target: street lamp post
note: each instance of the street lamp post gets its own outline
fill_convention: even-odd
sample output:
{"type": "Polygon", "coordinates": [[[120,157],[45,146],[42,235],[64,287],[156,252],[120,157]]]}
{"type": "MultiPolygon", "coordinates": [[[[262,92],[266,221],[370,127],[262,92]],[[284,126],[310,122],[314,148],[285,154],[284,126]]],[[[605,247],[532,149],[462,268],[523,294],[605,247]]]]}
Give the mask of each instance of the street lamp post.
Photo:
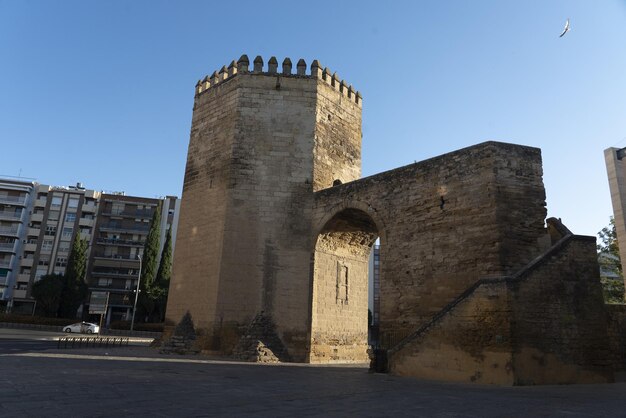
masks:
{"type": "Polygon", "coordinates": [[[137,257],[139,261],[139,269],[137,285],[135,293],[135,298],[133,311],[130,328],[131,333],[133,332],[134,328],[135,315],[137,306],[139,291],[140,293],[140,285],[141,275],[142,265],[141,254],[137,255],[137,257]]]}

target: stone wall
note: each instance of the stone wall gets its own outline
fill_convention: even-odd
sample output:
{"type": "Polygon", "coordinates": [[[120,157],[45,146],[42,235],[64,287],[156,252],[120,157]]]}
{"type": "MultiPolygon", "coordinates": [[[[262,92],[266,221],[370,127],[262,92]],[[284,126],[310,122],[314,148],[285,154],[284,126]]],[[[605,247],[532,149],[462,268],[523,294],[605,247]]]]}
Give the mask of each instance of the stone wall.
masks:
{"type": "Polygon", "coordinates": [[[501,276],[514,272],[540,252],[542,239],[547,236],[543,223],[546,215],[540,151],[535,148],[492,142],[488,142],[318,192],[316,192],[315,231],[320,231],[337,213],[353,208],[367,214],[372,220],[381,239],[381,302],[380,323],[381,331],[414,331],[480,278],[501,276]]]}
{"type": "Polygon", "coordinates": [[[394,374],[437,380],[513,385],[514,381],[511,336],[510,311],[507,296],[506,283],[502,280],[491,283],[486,283],[476,288],[469,297],[463,298],[448,311],[394,352],[390,353],[389,362],[390,372],[394,374]]]}
{"type": "Polygon", "coordinates": [[[315,252],[313,280],[311,340],[311,352],[309,362],[367,362],[368,274],[368,263],[370,250],[377,236],[376,226],[366,213],[353,210],[347,210],[338,214],[326,224],[317,241],[315,252]]]}
{"type": "Polygon", "coordinates": [[[509,288],[512,309],[515,380],[517,384],[551,384],[607,382],[613,379],[609,357],[606,317],[599,275],[594,237],[574,237],[557,242],[558,252],[553,252],[547,260],[525,273],[521,280],[511,282],[509,288]]]}
{"type": "Polygon", "coordinates": [[[612,362],[614,370],[619,371],[626,371],[626,305],[608,304],[606,306],[608,321],[608,330],[611,363],[612,362]]]}
{"type": "Polygon", "coordinates": [[[311,259],[314,243],[310,232],[314,188],[330,187],[335,179],[346,181],[360,177],[361,112],[359,95],[314,62],[310,75],[305,75],[306,64],[301,60],[294,75],[290,60],[283,62],[283,71],[279,73],[276,58],[271,58],[266,68],[260,56],[255,59],[252,71],[248,68],[247,56],[201,81],[197,85],[177,247],[183,249],[175,256],[167,318],[175,323],[188,308],[196,319],[198,327],[213,337],[212,348],[227,353],[231,351],[239,336],[257,315],[263,312],[274,320],[277,332],[293,359],[302,361],[308,356],[310,343],[311,259]]]}
{"type": "Polygon", "coordinates": [[[319,83],[317,90],[318,97],[316,111],[316,125],[314,155],[314,167],[313,190],[316,191],[330,187],[337,181],[344,183],[356,180],[361,177],[361,106],[352,99],[338,93],[335,87],[326,83],[319,83]]]}
{"type": "Polygon", "coordinates": [[[236,82],[223,84],[195,99],[190,136],[176,243],[166,317],[169,323],[178,323],[188,309],[191,312],[199,329],[212,327],[217,314],[216,309],[224,234],[227,214],[229,209],[227,195],[231,180],[232,151],[235,134],[235,125],[239,93],[236,82]]]}
{"type": "Polygon", "coordinates": [[[606,321],[595,253],[595,239],[591,237],[568,236],[557,243],[539,258],[511,277],[483,280],[443,310],[428,324],[406,339],[391,351],[389,362],[391,371],[398,374],[435,379],[518,385],[611,382],[613,378],[612,366],[609,354],[606,321]]]}
{"type": "MultiPolygon", "coordinates": [[[[361,146],[361,94],[314,61],[306,75],[306,62],[299,60],[294,74],[290,59],[285,59],[279,72],[277,59],[271,57],[265,69],[261,56],[255,59],[251,71],[247,56],[197,83],[179,225],[166,321],[176,324],[188,309],[207,348],[228,354],[237,346],[236,354],[244,358],[320,362],[366,361],[367,340],[367,260],[371,246],[380,237],[381,287],[380,332],[410,336],[390,359],[393,372],[452,380],[514,384],[610,380],[606,370],[607,338],[596,267],[592,240],[576,239],[523,270],[525,276],[512,281],[502,277],[513,276],[550,245],[550,236],[543,224],[546,214],[540,149],[496,142],[487,142],[360,180],[361,146]]],[[[552,228],[553,239],[558,239],[557,229],[552,228]]]]}

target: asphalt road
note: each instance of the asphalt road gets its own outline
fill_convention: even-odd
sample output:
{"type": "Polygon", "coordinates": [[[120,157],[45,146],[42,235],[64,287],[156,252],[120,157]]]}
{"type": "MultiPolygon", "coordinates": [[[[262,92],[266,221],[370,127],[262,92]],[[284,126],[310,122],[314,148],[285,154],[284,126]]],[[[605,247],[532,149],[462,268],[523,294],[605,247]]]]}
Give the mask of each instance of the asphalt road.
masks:
{"type": "Polygon", "coordinates": [[[59,333],[24,330],[8,329],[0,328],[0,355],[5,354],[25,352],[33,352],[54,349],[57,345],[56,340],[65,334],[59,333]]]}
{"type": "Polygon", "coordinates": [[[254,417],[328,416],[347,417],[425,416],[430,417],[481,417],[626,416],[626,383],[592,385],[505,387],[433,382],[380,374],[371,374],[363,367],[326,367],[306,365],[264,365],[210,360],[199,356],[165,356],[148,347],[57,350],[42,335],[5,338],[0,336],[0,415],[4,417],[92,417],[135,416],[175,417],[213,416],[254,417]]]}

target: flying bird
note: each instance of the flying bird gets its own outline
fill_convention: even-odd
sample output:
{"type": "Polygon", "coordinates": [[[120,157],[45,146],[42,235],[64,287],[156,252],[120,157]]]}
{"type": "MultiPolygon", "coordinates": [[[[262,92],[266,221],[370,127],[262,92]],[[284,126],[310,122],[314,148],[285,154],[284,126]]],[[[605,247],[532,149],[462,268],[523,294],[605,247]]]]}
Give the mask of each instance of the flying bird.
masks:
{"type": "Polygon", "coordinates": [[[565,26],[562,32],[559,36],[559,37],[563,37],[570,29],[570,24],[569,17],[566,21],[565,26]]]}

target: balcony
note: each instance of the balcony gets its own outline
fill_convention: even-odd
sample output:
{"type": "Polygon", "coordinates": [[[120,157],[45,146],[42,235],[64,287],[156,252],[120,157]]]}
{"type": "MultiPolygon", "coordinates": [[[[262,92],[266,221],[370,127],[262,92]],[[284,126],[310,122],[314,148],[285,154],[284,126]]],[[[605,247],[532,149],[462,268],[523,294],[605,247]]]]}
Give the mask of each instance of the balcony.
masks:
{"type": "Polygon", "coordinates": [[[0,211],[0,220],[20,221],[22,216],[22,212],[4,211],[0,211]]]}
{"type": "Polygon", "coordinates": [[[26,205],[26,197],[24,196],[6,196],[0,195],[0,203],[24,206],[26,205]]]}
{"type": "Polygon", "coordinates": [[[8,286],[9,284],[9,277],[7,276],[0,276],[0,286],[8,286]]]}
{"type": "Polygon", "coordinates": [[[17,281],[19,282],[28,283],[30,280],[30,274],[28,273],[22,273],[17,276],[17,281]]]}
{"type": "Polygon", "coordinates": [[[15,252],[15,242],[11,243],[0,242],[0,252],[15,252]]]}
{"type": "Polygon", "coordinates": [[[42,222],[43,220],[43,213],[33,213],[31,216],[31,221],[34,222],[42,222]]]}
{"type": "Polygon", "coordinates": [[[91,275],[95,277],[101,277],[122,278],[132,278],[136,279],[139,275],[136,273],[131,273],[133,274],[128,273],[114,272],[104,272],[92,271],[91,275]]]}
{"type": "Polygon", "coordinates": [[[5,259],[0,259],[0,268],[10,268],[11,263],[11,259],[3,258],[5,259]]]}
{"type": "Polygon", "coordinates": [[[115,284],[113,283],[109,285],[101,285],[97,283],[94,283],[89,286],[89,291],[103,291],[119,293],[131,293],[134,295],[133,289],[134,290],[136,286],[132,288],[126,288],[125,284],[119,284],[121,283],[115,284]]]}
{"type": "Polygon", "coordinates": [[[129,268],[127,269],[137,268],[139,261],[135,259],[129,258],[121,258],[103,257],[99,257],[95,256],[94,259],[94,266],[100,267],[123,268],[129,268]]]}
{"type": "Polygon", "coordinates": [[[79,226],[92,227],[94,226],[95,221],[94,219],[80,218],[79,221],[79,226]]]}
{"type": "Polygon", "coordinates": [[[109,211],[101,213],[105,216],[113,217],[136,218],[144,218],[151,219],[153,215],[153,210],[126,210],[124,211],[109,211]]]}
{"type": "Polygon", "coordinates": [[[36,199],[34,205],[36,207],[45,207],[46,205],[46,200],[44,199],[36,199]]]}
{"type": "Polygon", "coordinates": [[[81,209],[83,211],[81,212],[86,212],[95,213],[97,209],[97,206],[94,204],[84,204],[81,209]]]}
{"type": "Polygon", "coordinates": [[[149,226],[127,226],[115,224],[104,224],[99,227],[100,231],[107,232],[119,232],[133,234],[147,234],[149,230],[149,226]]]}
{"type": "Polygon", "coordinates": [[[16,226],[0,226],[0,235],[17,236],[19,228],[16,226]]]}
{"type": "Polygon", "coordinates": [[[21,261],[20,266],[23,267],[32,267],[33,265],[33,258],[23,258],[21,261]]]}
{"type": "Polygon", "coordinates": [[[27,296],[27,289],[14,289],[13,292],[13,298],[20,299],[26,298],[27,296]]]}
{"type": "Polygon", "coordinates": [[[38,244],[32,243],[28,243],[24,245],[24,252],[30,252],[34,253],[36,251],[37,245],[38,244]]]}
{"type": "Polygon", "coordinates": [[[108,259],[125,260],[133,260],[138,261],[136,257],[131,257],[130,255],[126,254],[110,254],[94,253],[94,258],[108,259]]]}
{"type": "Polygon", "coordinates": [[[28,228],[27,234],[28,236],[37,237],[40,235],[40,229],[38,228],[28,228]]]}
{"type": "Polygon", "coordinates": [[[143,241],[125,240],[121,239],[103,238],[97,238],[97,241],[96,239],[97,244],[105,245],[128,246],[136,246],[143,247],[145,243],[143,241]]]}

